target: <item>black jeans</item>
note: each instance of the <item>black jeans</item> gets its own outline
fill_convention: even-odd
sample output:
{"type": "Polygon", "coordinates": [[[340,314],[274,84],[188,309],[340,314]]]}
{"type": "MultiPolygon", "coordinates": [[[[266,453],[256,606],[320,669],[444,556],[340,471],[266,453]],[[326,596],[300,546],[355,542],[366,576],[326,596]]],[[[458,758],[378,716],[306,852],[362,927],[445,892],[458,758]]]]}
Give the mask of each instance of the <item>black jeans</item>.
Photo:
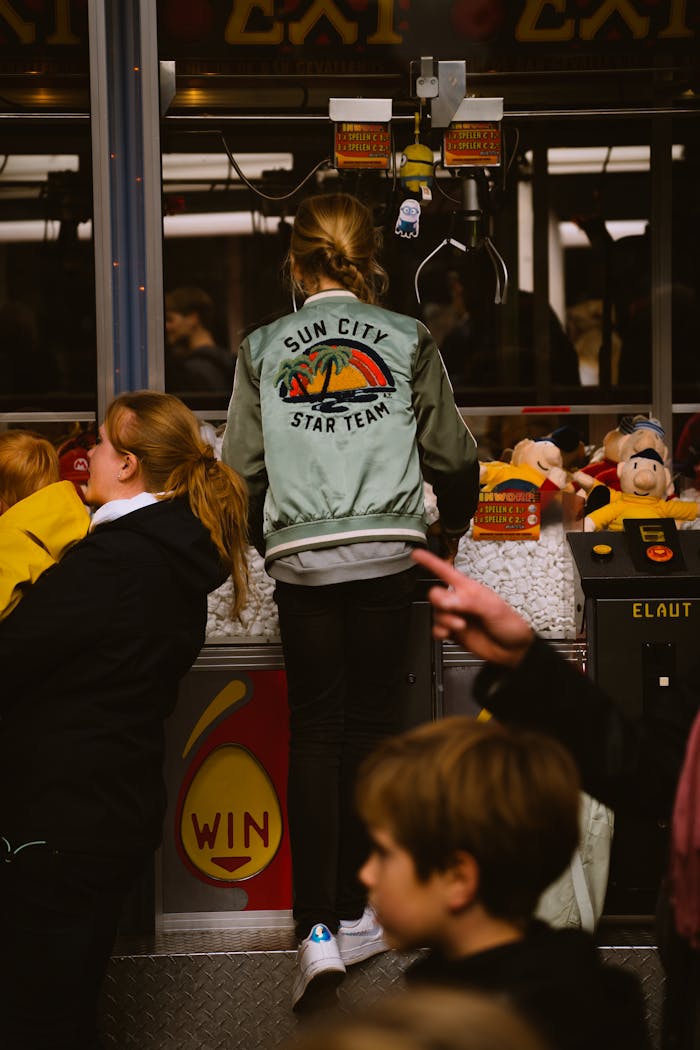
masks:
{"type": "Polygon", "coordinates": [[[30,846],[0,864],[0,1040],[3,1050],[96,1050],[100,1045],[96,1029],[96,1007],[126,894],[145,865],[147,857],[102,857],[58,852],[46,847],[30,846]]]}
{"type": "Polygon", "coordinates": [[[290,717],[290,751],[288,805],[294,888],[294,915],[297,934],[302,940],[315,923],[324,923],[335,933],[340,919],[356,919],[363,913],[366,895],[356,875],[368,852],[368,838],[354,809],[354,787],[358,766],[380,740],[397,731],[400,721],[400,691],[401,659],[407,638],[415,575],[413,569],[394,575],[317,587],[278,583],[275,590],[287,676],[290,717]]]}

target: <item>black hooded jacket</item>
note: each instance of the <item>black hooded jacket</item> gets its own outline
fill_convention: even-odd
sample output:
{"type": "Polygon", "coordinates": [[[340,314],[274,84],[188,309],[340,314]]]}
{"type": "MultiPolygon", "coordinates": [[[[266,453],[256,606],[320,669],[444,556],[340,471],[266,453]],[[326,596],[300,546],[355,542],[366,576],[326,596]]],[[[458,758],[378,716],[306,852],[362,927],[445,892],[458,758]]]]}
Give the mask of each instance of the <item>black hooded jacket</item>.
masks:
{"type": "Polygon", "coordinates": [[[29,590],[18,606],[0,626],[0,832],[14,849],[26,841],[46,840],[52,847],[94,854],[129,855],[152,849],[159,842],[166,795],[161,772],[164,744],[163,721],[174,707],[179,681],[196,658],[205,638],[207,593],[222,583],[227,575],[208,533],[183,500],[161,501],[98,526],[29,590]]]}
{"type": "Polygon", "coordinates": [[[533,921],[522,940],[451,961],[436,951],[430,952],[411,966],[407,973],[409,983],[447,986],[506,997],[545,1038],[553,1050],[649,1050],[650,1043],[644,1020],[644,1006],[640,985],[635,975],[604,963],[590,935],[575,929],[555,930],[540,921],[533,921]]]}
{"type": "Polygon", "coordinates": [[[698,710],[699,697],[696,684],[700,676],[700,661],[685,680],[679,675],[667,688],[658,685],[645,696],[644,717],[634,722],[587,676],[561,657],[547,642],[537,636],[520,665],[514,671],[487,663],[478,673],[474,686],[474,697],[504,723],[553,735],[570,750],[578,765],[584,789],[622,814],[665,819],[670,815],[689,732],[698,710]]]}

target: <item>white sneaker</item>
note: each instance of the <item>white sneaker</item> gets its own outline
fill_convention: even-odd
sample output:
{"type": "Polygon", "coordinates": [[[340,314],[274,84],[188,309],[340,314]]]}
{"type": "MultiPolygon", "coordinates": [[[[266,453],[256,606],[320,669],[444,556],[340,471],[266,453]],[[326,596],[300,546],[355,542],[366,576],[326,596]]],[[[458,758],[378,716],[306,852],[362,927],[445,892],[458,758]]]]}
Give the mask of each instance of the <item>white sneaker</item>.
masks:
{"type": "Polygon", "coordinates": [[[377,954],[390,950],[383,938],[383,930],[379,924],[374,910],[368,904],[359,920],[351,921],[341,921],[337,938],[340,955],[346,966],[360,962],[377,954]]]}
{"type": "Polygon", "coordinates": [[[345,965],[339,951],[337,939],[324,924],[316,924],[306,939],[302,941],[298,948],[292,994],[292,1005],[295,1010],[301,1007],[304,997],[312,985],[314,992],[333,987],[339,983],[346,971],[345,965]]]}

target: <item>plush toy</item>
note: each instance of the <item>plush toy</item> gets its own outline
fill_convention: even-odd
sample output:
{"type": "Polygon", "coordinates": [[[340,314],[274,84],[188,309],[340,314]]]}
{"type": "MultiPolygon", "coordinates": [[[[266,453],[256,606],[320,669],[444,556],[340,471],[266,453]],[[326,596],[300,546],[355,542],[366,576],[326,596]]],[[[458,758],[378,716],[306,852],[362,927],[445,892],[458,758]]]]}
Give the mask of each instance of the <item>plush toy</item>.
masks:
{"type": "Polygon", "coordinates": [[[480,484],[482,491],[500,491],[512,489],[540,492],[540,501],[542,508],[549,502],[554,494],[564,489],[571,489],[568,475],[562,466],[562,454],[560,448],[550,439],[540,439],[536,440],[525,438],[518,442],[514,448],[510,462],[496,461],[480,463],[480,484]]]}
{"type": "Polygon", "coordinates": [[[434,167],[433,151],[430,147],[420,142],[421,113],[417,111],[414,115],[414,141],[406,146],[401,156],[400,164],[399,181],[402,188],[409,196],[401,203],[395,227],[395,233],[402,238],[414,238],[418,236],[421,210],[421,203],[426,203],[432,200],[431,186],[433,181],[434,167]]]}
{"type": "Polygon", "coordinates": [[[569,471],[585,462],[586,454],[585,446],[578,431],[572,426],[566,424],[557,428],[549,435],[549,439],[560,449],[562,456],[562,465],[565,470],[569,471]]]}
{"type": "MultiPolygon", "coordinates": [[[[630,458],[640,451],[651,448],[659,454],[665,464],[668,458],[668,451],[664,442],[665,432],[659,421],[652,417],[636,416],[634,420],[631,432],[623,436],[618,447],[618,464],[630,458]]],[[[596,480],[612,489],[617,491],[621,491],[620,476],[616,465],[598,474],[596,480]]],[[[672,487],[668,494],[672,495],[672,487]]]]}
{"type": "Polygon", "coordinates": [[[625,416],[621,420],[617,427],[607,432],[604,437],[602,447],[598,455],[579,471],[574,479],[586,493],[590,490],[595,482],[603,472],[611,470],[616,471],[617,465],[621,457],[621,448],[624,438],[631,433],[634,425],[633,417],[625,416]]]}
{"type": "Polygon", "coordinates": [[[429,202],[432,198],[431,189],[434,171],[434,160],[432,148],[420,142],[421,113],[417,110],[414,115],[414,141],[406,146],[402,154],[400,162],[399,179],[401,185],[411,196],[420,195],[421,201],[429,202]]]}
{"type": "MultiPolygon", "coordinates": [[[[606,435],[611,457],[618,460],[592,478],[586,476],[586,468],[573,474],[572,478],[587,494],[585,509],[586,513],[591,513],[610,503],[621,490],[619,464],[634,456],[638,452],[647,449],[654,449],[666,465],[668,458],[668,451],[664,441],[665,432],[659,421],[652,417],[638,415],[632,418],[631,428],[627,434],[621,428],[619,436],[613,437],[614,431],[606,435]]],[[[666,498],[671,498],[674,494],[674,488],[669,473],[666,498]]]]}
{"type": "Polygon", "coordinates": [[[637,452],[628,459],[618,464],[618,472],[621,488],[620,493],[614,493],[610,503],[586,515],[584,519],[585,532],[606,529],[622,532],[624,518],[670,518],[691,521],[698,516],[698,502],[675,499],[667,499],[666,495],[670,482],[670,473],[658,451],[652,447],[637,452]]]}
{"type": "Polygon", "coordinates": [[[400,207],[395,228],[395,233],[399,236],[406,238],[413,238],[417,237],[419,233],[420,211],[420,206],[418,201],[410,198],[403,201],[400,207]]]}
{"type": "Polygon", "coordinates": [[[429,191],[432,184],[434,161],[432,148],[417,141],[405,147],[400,160],[399,178],[401,185],[413,194],[420,194],[423,199],[429,200],[431,196],[429,191]]]}

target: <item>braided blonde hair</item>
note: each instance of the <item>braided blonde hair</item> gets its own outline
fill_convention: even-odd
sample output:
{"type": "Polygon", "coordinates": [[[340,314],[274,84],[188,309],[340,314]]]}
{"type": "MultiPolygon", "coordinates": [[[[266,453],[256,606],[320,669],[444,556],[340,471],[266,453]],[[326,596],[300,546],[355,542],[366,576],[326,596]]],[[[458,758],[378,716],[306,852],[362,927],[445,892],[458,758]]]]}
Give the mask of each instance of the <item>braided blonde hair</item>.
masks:
{"type": "Polygon", "coordinates": [[[237,616],[245,605],[248,579],[247,558],[247,486],[231,467],[216,459],[212,447],[202,438],[197,419],[178,397],[152,390],[120,394],[107,408],[104,426],[111,443],[120,454],[130,452],[138,459],[147,491],[163,495],[163,499],[186,498],[192,512],[207,529],[223,563],[232,575],[234,587],[233,615],[237,616]]]}
{"type": "MultiPolygon", "coordinates": [[[[301,275],[302,290],[308,294],[321,276],[356,294],[363,302],[376,303],[387,288],[388,276],[376,258],[380,245],[380,234],[374,227],[370,210],[356,198],[348,194],[340,193],[314,196],[306,199],[299,205],[291,234],[289,263],[291,269],[295,264],[301,275]]],[[[292,281],[299,287],[293,275],[292,281]]]]}

